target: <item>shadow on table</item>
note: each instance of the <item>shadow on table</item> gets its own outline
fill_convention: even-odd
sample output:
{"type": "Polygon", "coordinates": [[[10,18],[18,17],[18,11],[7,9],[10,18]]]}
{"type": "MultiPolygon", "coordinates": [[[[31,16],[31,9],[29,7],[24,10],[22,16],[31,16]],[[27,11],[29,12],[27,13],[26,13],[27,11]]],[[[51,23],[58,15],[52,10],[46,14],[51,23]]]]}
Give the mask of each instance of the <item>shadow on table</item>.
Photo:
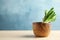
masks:
{"type": "Polygon", "coordinates": [[[24,35],[19,37],[26,38],[46,38],[44,37],[37,37],[33,35],[24,35]]]}
{"type": "Polygon", "coordinates": [[[35,36],[33,35],[24,35],[19,37],[28,38],[35,38],[35,36]]]}

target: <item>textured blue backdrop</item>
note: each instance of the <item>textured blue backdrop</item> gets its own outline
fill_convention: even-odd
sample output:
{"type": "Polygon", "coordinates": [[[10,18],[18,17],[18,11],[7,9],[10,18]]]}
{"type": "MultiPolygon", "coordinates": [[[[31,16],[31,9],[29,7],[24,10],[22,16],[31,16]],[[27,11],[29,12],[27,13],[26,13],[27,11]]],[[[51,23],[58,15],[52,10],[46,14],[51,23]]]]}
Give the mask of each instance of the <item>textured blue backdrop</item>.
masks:
{"type": "Polygon", "coordinates": [[[10,29],[16,29],[17,30],[18,29],[23,30],[32,29],[32,22],[37,22],[42,21],[42,17],[43,19],[45,9],[51,9],[49,8],[54,7],[57,15],[57,20],[54,22],[50,24],[52,24],[52,28],[51,29],[55,30],[59,30],[60,28],[60,1],[58,0],[0,0],[0,30],[6,29],[10,30],[8,29],[12,30],[10,29]]]}

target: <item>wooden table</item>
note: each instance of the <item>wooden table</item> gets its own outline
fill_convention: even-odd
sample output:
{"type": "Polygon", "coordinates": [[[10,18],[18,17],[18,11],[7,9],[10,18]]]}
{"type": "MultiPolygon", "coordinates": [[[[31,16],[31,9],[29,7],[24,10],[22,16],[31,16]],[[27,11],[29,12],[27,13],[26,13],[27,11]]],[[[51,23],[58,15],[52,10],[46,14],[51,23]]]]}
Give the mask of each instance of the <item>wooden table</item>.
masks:
{"type": "Polygon", "coordinates": [[[0,40],[60,40],[60,30],[54,30],[52,31],[51,29],[50,35],[47,37],[35,37],[32,30],[0,30],[0,40]]]}

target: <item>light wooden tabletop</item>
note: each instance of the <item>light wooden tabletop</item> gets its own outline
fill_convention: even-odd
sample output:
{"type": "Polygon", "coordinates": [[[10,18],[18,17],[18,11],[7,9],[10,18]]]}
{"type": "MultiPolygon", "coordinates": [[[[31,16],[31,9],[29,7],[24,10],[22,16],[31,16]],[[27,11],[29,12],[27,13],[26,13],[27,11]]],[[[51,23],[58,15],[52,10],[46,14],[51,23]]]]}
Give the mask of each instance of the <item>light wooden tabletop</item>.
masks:
{"type": "Polygon", "coordinates": [[[32,30],[8,30],[10,31],[6,30],[0,30],[0,40],[60,40],[60,30],[54,30],[52,31],[51,29],[50,35],[47,37],[35,37],[32,30]]]}

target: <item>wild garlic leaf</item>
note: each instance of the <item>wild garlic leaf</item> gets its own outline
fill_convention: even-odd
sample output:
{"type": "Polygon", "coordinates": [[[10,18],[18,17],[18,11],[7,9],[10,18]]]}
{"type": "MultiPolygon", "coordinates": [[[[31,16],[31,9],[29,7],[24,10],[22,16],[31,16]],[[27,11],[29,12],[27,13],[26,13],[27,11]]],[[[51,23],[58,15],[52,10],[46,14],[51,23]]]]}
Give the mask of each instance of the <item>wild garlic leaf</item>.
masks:
{"type": "Polygon", "coordinates": [[[56,15],[54,11],[54,8],[51,8],[47,13],[47,10],[45,10],[45,15],[43,21],[43,22],[47,23],[52,22],[56,20],[56,15]]]}

